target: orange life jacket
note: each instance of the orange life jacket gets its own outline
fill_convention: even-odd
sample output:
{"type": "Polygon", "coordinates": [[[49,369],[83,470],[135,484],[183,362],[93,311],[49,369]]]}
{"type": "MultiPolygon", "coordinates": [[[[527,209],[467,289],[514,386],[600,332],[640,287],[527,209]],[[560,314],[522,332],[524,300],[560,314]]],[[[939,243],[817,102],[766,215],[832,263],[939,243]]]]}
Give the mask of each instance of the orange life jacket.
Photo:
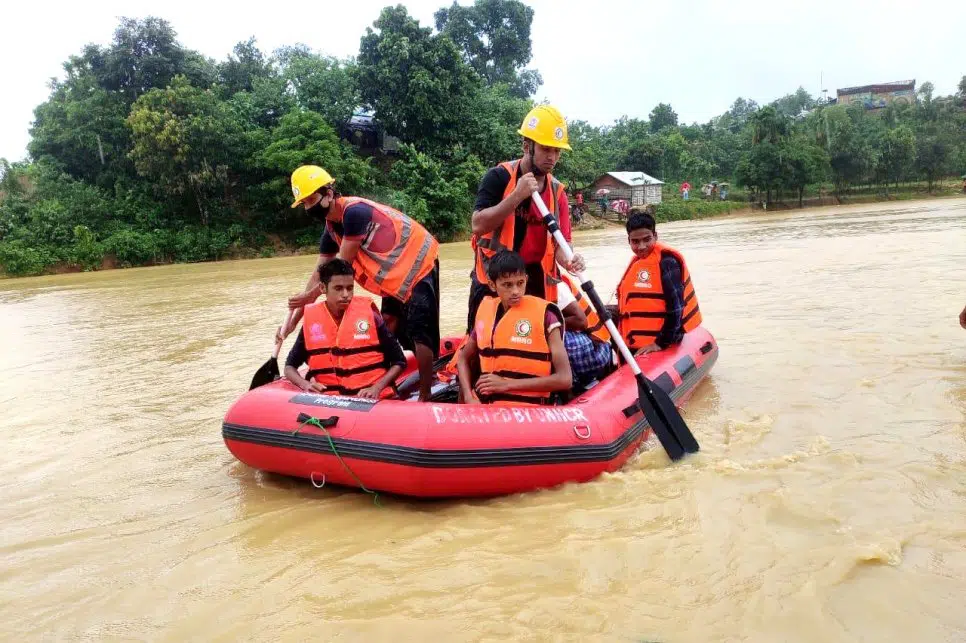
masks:
{"type": "Polygon", "coordinates": [[[666,310],[660,265],[661,257],[668,253],[677,259],[681,267],[684,301],[682,320],[683,332],[690,332],[701,324],[702,318],[689,272],[683,256],[675,250],[657,242],[651,253],[645,258],[632,260],[618,285],[618,302],[620,314],[619,329],[632,351],[654,342],[664,323],[666,310]]]}
{"type": "MultiPolygon", "coordinates": [[[[405,302],[409,300],[414,285],[432,271],[438,255],[438,242],[422,225],[389,206],[358,197],[343,197],[343,208],[358,203],[364,203],[383,214],[392,221],[397,245],[387,252],[373,252],[363,245],[352,262],[356,280],[364,289],[381,296],[390,296],[405,302]]],[[[330,236],[341,246],[343,237],[337,233],[331,222],[327,222],[327,229],[330,236]]]]}
{"type": "Polygon", "coordinates": [[[584,294],[580,288],[579,284],[563,271],[560,271],[561,278],[571,291],[575,298],[578,305],[584,313],[587,319],[587,328],[583,332],[587,333],[600,342],[610,343],[610,334],[605,326],[603,321],[593,308],[589,300],[584,294]]]}
{"type": "MultiPolygon", "coordinates": [[[[516,379],[546,376],[552,374],[552,358],[546,335],[545,320],[547,310],[552,304],[541,298],[525,295],[519,305],[507,309],[497,324],[496,317],[501,301],[498,297],[488,297],[480,304],[476,325],[476,337],[479,350],[481,373],[491,373],[504,377],[516,379]]],[[[494,395],[485,401],[499,405],[518,404],[548,404],[550,392],[516,391],[494,395]]]]}
{"type": "MultiPolygon", "coordinates": [[[[385,375],[384,356],[381,349],[376,327],[374,302],[367,297],[353,297],[340,323],[336,322],[324,301],[305,306],[302,331],[308,356],[308,371],[305,378],[325,385],[327,393],[352,395],[373,384],[385,375]]],[[[391,394],[391,389],[386,388],[385,394],[391,394]]]]}
{"type": "MultiPolygon", "coordinates": [[[[477,280],[481,283],[487,283],[487,267],[490,259],[498,252],[503,249],[513,250],[516,215],[510,215],[495,229],[483,235],[473,235],[471,242],[476,255],[475,272],[477,280]]],[[[556,301],[556,287],[560,280],[559,271],[555,258],[556,245],[549,233],[544,254],[540,262],[544,277],[544,298],[549,301],[556,301]]],[[[547,175],[548,189],[541,195],[553,217],[559,222],[557,204],[566,187],[549,174],[547,175]]],[[[499,164],[511,175],[503,195],[504,199],[512,193],[517,183],[517,171],[519,160],[499,164]]]]}

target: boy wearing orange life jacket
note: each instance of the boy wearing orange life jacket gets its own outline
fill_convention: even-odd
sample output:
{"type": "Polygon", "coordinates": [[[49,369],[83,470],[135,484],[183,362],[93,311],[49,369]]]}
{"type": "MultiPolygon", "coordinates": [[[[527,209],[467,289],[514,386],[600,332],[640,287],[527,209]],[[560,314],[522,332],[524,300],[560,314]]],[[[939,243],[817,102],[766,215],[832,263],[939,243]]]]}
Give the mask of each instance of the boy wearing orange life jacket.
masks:
{"type": "Polygon", "coordinates": [[[655,219],[648,212],[630,215],[626,224],[629,244],[635,256],[620,281],[617,290],[620,332],[631,350],[641,354],[662,350],[682,341],[684,334],[698,327],[702,320],[698,303],[685,260],[679,252],[658,242],[655,219]]]}
{"type": "Polygon", "coordinates": [[[483,300],[478,309],[474,326],[458,358],[458,372],[461,395],[465,403],[524,404],[548,404],[552,392],[567,390],[571,387],[571,369],[563,342],[563,318],[556,305],[540,298],[526,294],[528,276],[526,265],[520,255],[508,250],[502,250],[491,258],[487,267],[488,286],[498,294],[483,300]],[[478,359],[481,374],[474,388],[472,382],[472,369],[478,359]]]}
{"type": "Polygon", "coordinates": [[[339,394],[374,399],[392,394],[390,387],[405,367],[406,361],[401,347],[368,297],[354,297],[354,274],[352,265],[340,258],[328,262],[318,270],[325,301],[307,305],[304,310],[302,328],[286,360],[285,375],[288,380],[305,391],[332,394],[339,394]],[[309,368],[304,379],[297,370],[306,362],[309,368]]]}

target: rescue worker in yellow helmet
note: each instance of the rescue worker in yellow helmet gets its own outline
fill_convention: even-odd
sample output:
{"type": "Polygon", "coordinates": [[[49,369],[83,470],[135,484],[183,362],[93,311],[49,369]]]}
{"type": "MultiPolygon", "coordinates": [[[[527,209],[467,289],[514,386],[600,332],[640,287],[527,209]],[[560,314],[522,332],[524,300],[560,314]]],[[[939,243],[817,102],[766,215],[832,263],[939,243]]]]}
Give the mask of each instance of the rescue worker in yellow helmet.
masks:
{"type": "Polygon", "coordinates": [[[300,310],[317,299],[321,293],[318,269],[336,257],[352,264],[356,281],[365,289],[382,297],[381,312],[388,326],[403,346],[414,352],[420,373],[420,399],[428,402],[433,378],[432,365],[439,352],[439,277],[438,242],[422,225],[392,207],[362,198],[341,195],[336,189],[334,178],[320,166],[307,165],[296,168],[291,177],[293,208],[301,204],[308,214],[325,225],[320,241],[318,262],[306,284],[305,291],[289,298],[289,308],[300,310]]]}
{"type": "Polygon", "coordinates": [[[519,253],[527,266],[528,282],[527,293],[551,301],[557,300],[557,285],[560,281],[558,263],[568,270],[579,271],[584,269],[583,257],[576,254],[570,262],[558,248],[544,225],[541,213],[530,197],[535,190],[541,195],[549,210],[557,220],[564,237],[570,242],[571,223],[565,186],[552,176],[552,171],[564,150],[570,150],[566,121],[558,109],[549,105],[537,105],[527,114],[518,131],[522,138],[522,157],[516,160],[504,162],[488,170],[480,184],[472,217],[472,244],[476,255],[471,280],[467,333],[473,328],[477,309],[484,298],[492,294],[487,285],[487,266],[491,257],[504,248],[519,253]]]}

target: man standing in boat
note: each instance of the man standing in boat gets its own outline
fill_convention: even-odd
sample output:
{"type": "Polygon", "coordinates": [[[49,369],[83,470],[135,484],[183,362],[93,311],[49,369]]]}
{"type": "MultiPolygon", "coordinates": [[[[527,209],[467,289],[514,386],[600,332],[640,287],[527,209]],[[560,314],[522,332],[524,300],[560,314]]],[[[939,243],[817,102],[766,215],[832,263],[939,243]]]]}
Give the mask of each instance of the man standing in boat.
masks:
{"type": "Polygon", "coordinates": [[[502,248],[520,253],[527,267],[528,280],[527,293],[554,302],[557,298],[557,285],[560,281],[558,263],[568,270],[579,271],[584,269],[583,257],[576,254],[570,262],[556,245],[544,224],[538,208],[532,201],[532,192],[537,191],[555,218],[565,238],[570,242],[571,226],[568,200],[564,186],[551,174],[563,150],[570,150],[566,121],[557,109],[548,105],[538,105],[527,114],[517,132],[523,137],[522,146],[523,154],[520,159],[502,163],[488,170],[480,184],[472,217],[472,245],[476,255],[470,290],[467,333],[473,328],[478,307],[484,298],[493,294],[487,285],[487,264],[502,248]]]}
{"type": "MultiPolygon", "coordinates": [[[[300,310],[320,297],[319,269],[337,256],[353,266],[356,281],[366,290],[382,297],[381,312],[390,330],[394,332],[404,347],[413,350],[419,368],[421,401],[428,401],[433,378],[432,366],[439,349],[439,277],[438,242],[422,225],[389,206],[358,197],[346,197],[336,191],[334,178],[320,166],[305,165],[292,173],[293,208],[301,204],[309,215],[326,224],[320,239],[319,258],[303,292],[289,298],[289,308],[300,310]]],[[[298,314],[290,326],[295,326],[298,314]]]]}

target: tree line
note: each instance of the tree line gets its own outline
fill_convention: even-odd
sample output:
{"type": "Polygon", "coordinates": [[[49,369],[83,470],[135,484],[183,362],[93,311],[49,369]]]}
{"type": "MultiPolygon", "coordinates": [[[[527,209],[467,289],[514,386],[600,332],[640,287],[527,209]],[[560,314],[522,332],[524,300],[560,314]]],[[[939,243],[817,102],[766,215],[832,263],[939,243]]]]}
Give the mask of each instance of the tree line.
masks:
{"type": "MultiPolygon", "coordinates": [[[[486,167],[519,155],[517,128],[543,80],[530,64],[533,10],[517,0],[477,0],[473,5],[441,7],[432,27],[420,25],[402,5],[386,7],[361,37],[358,55],[348,60],[323,55],[301,44],[263,53],[253,38],[239,43],[223,61],[214,60],[181,45],[171,25],[160,18],[122,19],[108,45],[89,44],[64,63],[64,77],[51,80],[49,98],[36,108],[26,162],[0,161],[0,268],[9,275],[36,274],[62,266],[94,269],[108,258],[123,266],[273,254],[278,248],[314,245],[319,231],[300,209],[290,209],[290,171],[304,163],[320,164],[337,177],[341,191],[390,203],[425,224],[442,241],[465,235],[477,185],[486,167]],[[401,141],[392,153],[360,145],[346,134],[346,123],[361,108],[369,109],[382,130],[401,141]]],[[[574,151],[563,156],[556,174],[573,189],[584,189],[604,171],[640,170],[669,181],[733,180],[768,197],[828,180],[841,192],[860,182],[887,186],[916,177],[931,183],[966,168],[966,77],[955,96],[934,98],[932,84],[924,83],[914,104],[868,113],[860,107],[820,105],[803,88],[764,107],[739,97],[728,111],[705,124],[681,125],[671,105],[658,104],[645,119],[623,118],[605,127],[570,118],[570,137],[574,151]]]]}

